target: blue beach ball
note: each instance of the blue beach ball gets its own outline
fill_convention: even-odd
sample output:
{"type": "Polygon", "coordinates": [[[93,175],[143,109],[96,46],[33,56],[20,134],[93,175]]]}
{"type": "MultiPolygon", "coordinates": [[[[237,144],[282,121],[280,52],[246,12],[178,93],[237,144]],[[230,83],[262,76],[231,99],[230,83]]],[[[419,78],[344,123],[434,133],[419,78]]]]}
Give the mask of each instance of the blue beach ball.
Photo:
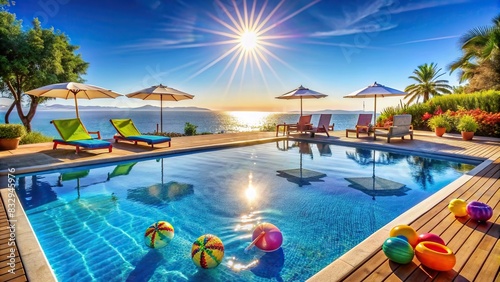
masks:
{"type": "Polygon", "coordinates": [[[396,237],[388,237],[383,244],[382,249],[384,253],[389,259],[389,260],[393,261],[397,263],[404,264],[411,262],[414,256],[414,251],[412,247],[407,240],[396,237]]]}

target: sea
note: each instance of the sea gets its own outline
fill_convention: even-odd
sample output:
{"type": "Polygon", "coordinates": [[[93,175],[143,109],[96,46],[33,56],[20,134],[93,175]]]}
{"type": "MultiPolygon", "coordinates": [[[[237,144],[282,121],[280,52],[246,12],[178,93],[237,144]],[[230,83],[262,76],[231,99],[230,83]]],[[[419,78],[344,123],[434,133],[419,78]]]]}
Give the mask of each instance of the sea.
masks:
{"type": "MultiPolygon", "coordinates": [[[[171,132],[183,134],[186,123],[190,123],[197,126],[196,133],[210,133],[215,134],[235,132],[261,131],[265,128],[274,130],[274,125],[284,123],[296,123],[301,115],[297,113],[290,113],[239,111],[169,111],[163,110],[163,132],[171,132]]],[[[124,109],[106,111],[98,110],[79,110],[80,118],[88,131],[100,131],[102,139],[111,139],[116,132],[109,120],[114,119],[131,118],[138,129],[143,133],[149,133],[160,131],[160,111],[148,111],[124,109]]],[[[45,135],[55,137],[59,136],[55,128],[49,121],[56,119],[74,118],[76,115],[74,111],[64,110],[38,110],[32,122],[32,130],[40,132],[45,135]]],[[[353,127],[357,123],[358,113],[354,114],[332,114],[332,121],[335,125],[335,130],[342,130],[353,127]]],[[[21,123],[16,111],[13,111],[10,116],[10,123],[21,123]]],[[[321,113],[308,113],[313,114],[312,123],[317,124],[321,113]]],[[[0,111],[0,124],[5,122],[5,111],[0,111]]]]}

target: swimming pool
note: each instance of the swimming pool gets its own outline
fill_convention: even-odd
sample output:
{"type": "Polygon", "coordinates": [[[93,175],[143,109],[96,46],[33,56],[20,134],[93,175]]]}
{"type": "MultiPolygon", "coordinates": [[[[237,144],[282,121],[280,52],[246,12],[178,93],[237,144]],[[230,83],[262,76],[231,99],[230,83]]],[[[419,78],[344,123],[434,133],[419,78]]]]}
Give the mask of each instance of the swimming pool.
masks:
{"type": "Polygon", "coordinates": [[[59,281],[221,281],[304,281],[393,219],[459,177],[475,166],[450,161],[342,146],[280,141],[280,142],[178,155],[172,155],[157,159],[123,163],[100,167],[96,166],[19,176],[17,192],[36,235],[59,281]],[[195,238],[208,233],[218,236],[225,244],[225,256],[221,266],[211,270],[200,270],[191,262],[190,251],[195,238]],[[265,253],[255,248],[246,253],[244,249],[249,245],[254,227],[258,222],[270,222],[279,227],[284,237],[282,248],[272,253],[265,253]],[[149,249],[143,242],[144,231],[151,224],[160,220],[169,221],[175,227],[175,237],[167,247],[157,250],[149,249]]]}

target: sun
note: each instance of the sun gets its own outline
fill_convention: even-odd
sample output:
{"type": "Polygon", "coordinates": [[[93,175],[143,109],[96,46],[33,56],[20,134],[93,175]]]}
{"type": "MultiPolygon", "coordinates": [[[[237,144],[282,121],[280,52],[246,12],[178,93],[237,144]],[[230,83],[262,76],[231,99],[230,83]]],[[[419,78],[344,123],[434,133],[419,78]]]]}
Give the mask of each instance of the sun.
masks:
{"type": "Polygon", "coordinates": [[[248,51],[252,50],[258,46],[258,43],[259,39],[256,32],[248,30],[241,34],[240,39],[240,44],[244,49],[248,51]]]}

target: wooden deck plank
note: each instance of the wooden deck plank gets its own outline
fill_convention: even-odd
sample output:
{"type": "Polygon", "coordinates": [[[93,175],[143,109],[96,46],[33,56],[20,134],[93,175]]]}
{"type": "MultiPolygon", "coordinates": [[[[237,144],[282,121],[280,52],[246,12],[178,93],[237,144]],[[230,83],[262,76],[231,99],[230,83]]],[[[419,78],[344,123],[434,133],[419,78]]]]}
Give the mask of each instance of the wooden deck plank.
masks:
{"type": "MultiPolygon", "coordinates": [[[[464,271],[459,272],[459,276],[473,282],[481,269],[481,273],[486,272],[489,277],[493,277],[496,273],[496,269],[486,269],[482,267],[484,264],[480,267],[476,267],[478,261],[486,262],[488,257],[500,236],[500,215],[497,214],[497,218],[495,222],[477,246],[469,260],[468,260],[464,266],[464,271]]],[[[500,265],[500,260],[497,264],[500,265]]]]}
{"type": "Polygon", "coordinates": [[[477,276],[475,281],[500,281],[498,280],[500,273],[500,260],[499,262],[500,254],[500,240],[497,238],[495,243],[481,270],[477,276]],[[496,275],[496,280],[494,279],[496,275]],[[493,275],[490,274],[493,273],[493,275]]]}

